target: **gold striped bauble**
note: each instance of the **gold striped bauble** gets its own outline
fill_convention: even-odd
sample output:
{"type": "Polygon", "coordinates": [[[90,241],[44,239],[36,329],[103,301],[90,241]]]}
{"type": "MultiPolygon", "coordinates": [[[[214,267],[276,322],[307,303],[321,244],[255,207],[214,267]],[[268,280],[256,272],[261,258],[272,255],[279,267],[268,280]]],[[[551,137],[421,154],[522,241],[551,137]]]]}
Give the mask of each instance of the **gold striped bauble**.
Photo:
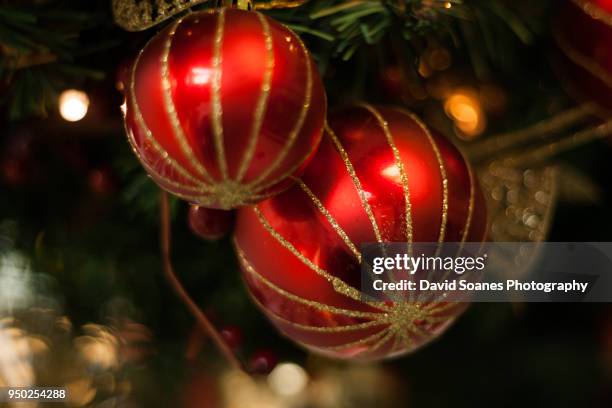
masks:
{"type": "Polygon", "coordinates": [[[360,291],[361,244],[376,242],[434,242],[483,242],[486,234],[486,213],[483,196],[468,164],[450,142],[432,132],[412,113],[399,109],[363,105],[342,110],[331,115],[320,148],[304,173],[292,188],[273,198],[239,211],[234,238],[235,246],[247,287],[255,302],[277,328],[289,338],[313,351],[333,357],[371,360],[397,356],[414,350],[432,340],[448,327],[465,308],[465,304],[416,299],[412,302],[392,302],[370,301],[360,291]]]}
{"type": "Polygon", "coordinates": [[[137,56],[128,79],[125,121],[128,137],[134,151],[149,174],[163,189],[192,203],[211,208],[229,209],[260,201],[281,191],[292,184],[291,177],[300,173],[320,142],[326,109],[326,97],[317,69],[300,38],[284,26],[258,12],[224,8],[215,10],[192,13],[172,23],[152,39],[137,56]]]}

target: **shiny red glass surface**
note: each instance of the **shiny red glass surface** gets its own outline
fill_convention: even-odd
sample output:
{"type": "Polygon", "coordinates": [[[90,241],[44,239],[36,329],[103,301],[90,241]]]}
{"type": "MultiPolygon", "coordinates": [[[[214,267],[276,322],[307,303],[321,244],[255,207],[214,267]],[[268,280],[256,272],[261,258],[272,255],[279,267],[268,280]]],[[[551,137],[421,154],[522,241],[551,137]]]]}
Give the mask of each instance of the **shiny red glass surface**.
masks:
{"type": "MultiPolygon", "coordinates": [[[[389,324],[354,329],[374,319],[345,312],[383,313],[374,307],[340,293],[328,280],[306,264],[305,259],[354,288],[360,287],[360,263],[336,229],[299,184],[276,197],[260,203],[257,208],[270,227],[300,253],[298,257],[274,236],[261,221],[254,208],[246,208],[239,211],[234,241],[243,267],[245,281],[253,297],[275,325],[291,339],[311,349],[333,357],[375,359],[397,355],[415,349],[435,337],[464,309],[464,305],[456,305],[439,314],[432,311],[431,316],[446,316],[446,319],[414,322],[420,324],[427,335],[414,335],[412,346],[394,347],[391,339],[370,352],[375,341],[359,342],[388,328],[389,324]],[[326,330],[341,327],[354,326],[349,330],[326,330]]],[[[484,200],[476,183],[473,184],[473,202],[470,206],[470,175],[467,164],[455,147],[442,137],[432,134],[433,144],[417,121],[402,110],[379,108],[397,149],[407,177],[410,196],[414,242],[438,242],[444,210],[443,177],[434,144],[438,149],[447,180],[447,219],[444,241],[483,241],[486,233],[486,214],[484,200]],[[468,224],[468,213],[471,207],[472,216],[468,224]]],[[[408,241],[404,187],[393,151],[377,118],[366,109],[360,107],[343,110],[329,117],[330,124],[346,152],[374,216],[383,242],[404,242],[408,241]]],[[[318,152],[301,179],[355,246],[377,240],[374,229],[359,195],[359,189],[327,131],[318,152]]]]}
{"type": "Polygon", "coordinates": [[[191,205],[188,214],[188,224],[192,232],[199,237],[206,240],[217,240],[230,233],[233,226],[234,220],[234,212],[221,210],[211,209],[195,205],[191,205]]]}
{"type": "Polygon", "coordinates": [[[290,185],[289,176],[298,174],[309,159],[320,141],[326,110],[325,94],[316,66],[298,37],[286,27],[258,13],[226,8],[220,18],[220,10],[191,13],[176,25],[172,24],[149,42],[135,64],[127,93],[126,125],[130,141],[147,171],[163,188],[194,203],[213,208],[228,208],[259,201],[265,196],[278,192],[290,185]],[[294,142],[277,165],[270,168],[288,142],[292,133],[296,134],[294,142]],[[227,164],[227,177],[221,172],[222,160],[227,164]],[[238,173],[246,159],[247,163],[243,178],[238,173]],[[248,160],[250,145],[253,140],[252,160],[248,160]],[[218,145],[220,138],[222,153],[218,145]]]}

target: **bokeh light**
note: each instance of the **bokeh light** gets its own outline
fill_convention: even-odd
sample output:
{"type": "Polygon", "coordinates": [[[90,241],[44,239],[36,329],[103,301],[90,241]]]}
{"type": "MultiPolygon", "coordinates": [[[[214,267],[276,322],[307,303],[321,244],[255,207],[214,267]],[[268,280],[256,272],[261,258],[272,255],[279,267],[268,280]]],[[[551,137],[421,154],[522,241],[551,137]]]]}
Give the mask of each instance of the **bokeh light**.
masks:
{"type": "Polygon", "coordinates": [[[457,90],[450,95],[446,100],[444,106],[446,113],[453,121],[458,131],[458,135],[465,139],[472,139],[482,134],[486,128],[486,117],[481,106],[480,100],[475,92],[466,89],[464,90],[457,90]]]}
{"type": "Polygon", "coordinates": [[[13,251],[0,256],[0,313],[11,313],[16,310],[27,307],[31,302],[34,296],[34,291],[31,270],[29,260],[18,252],[13,251]]]}
{"type": "Polygon", "coordinates": [[[272,371],[268,377],[268,383],[271,389],[276,393],[283,396],[289,397],[298,395],[306,388],[308,381],[308,376],[305,370],[297,364],[291,363],[281,363],[272,371]]]}
{"type": "Polygon", "coordinates": [[[60,114],[65,121],[74,122],[79,121],[85,117],[88,111],[90,102],[89,98],[85,92],[74,89],[70,89],[62,92],[59,98],[59,108],[60,114]]]}

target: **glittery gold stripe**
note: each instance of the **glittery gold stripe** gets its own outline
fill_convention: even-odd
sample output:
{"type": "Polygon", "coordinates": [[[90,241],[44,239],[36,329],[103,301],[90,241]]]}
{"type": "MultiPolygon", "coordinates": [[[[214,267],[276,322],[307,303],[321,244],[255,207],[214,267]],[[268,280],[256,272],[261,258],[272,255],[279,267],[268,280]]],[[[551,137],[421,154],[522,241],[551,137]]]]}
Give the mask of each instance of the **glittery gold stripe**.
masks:
{"type": "MultiPolygon", "coordinates": [[[[389,130],[387,123],[377,110],[371,106],[366,104],[362,104],[361,107],[367,110],[375,118],[382,130],[388,143],[392,150],[394,156],[394,160],[399,172],[404,195],[406,208],[405,215],[407,242],[408,242],[407,251],[410,255],[412,252],[413,230],[411,204],[408,182],[405,170],[398,150],[395,145],[392,134],[389,130]]],[[[396,272],[394,270],[389,276],[393,282],[397,282],[396,272]]],[[[382,251],[386,256],[386,250],[383,246],[382,251]]],[[[409,298],[412,298],[412,292],[409,292],[409,298]]]]}
{"type": "Polygon", "coordinates": [[[458,303],[456,302],[440,303],[442,302],[433,302],[428,304],[423,307],[423,310],[431,314],[444,312],[454,308],[458,307],[458,303]]]}
{"type": "Polygon", "coordinates": [[[287,291],[277,286],[258,272],[246,258],[246,256],[234,237],[234,245],[239,259],[242,265],[246,270],[250,274],[269,288],[278,294],[288,299],[315,309],[326,312],[340,315],[348,317],[372,319],[380,319],[385,316],[385,314],[373,312],[364,312],[339,308],[303,298],[287,291]]]}
{"type": "Polygon", "coordinates": [[[409,303],[403,302],[401,303],[396,303],[393,313],[389,316],[389,320],[392,324],[391,329],[394,333],[402,338],[407,346],[411,346],[412,340],[409,335],[415,333],[425,335],[425,333],[419,327],[415,325],[415,321],[420,320],[427,320],[429,316],[425,310],[421,309],[421,303],[409,303]]]}
{"type": "Polygon", "coordinates": [[[608,26],[612,27],[612,15],[604,10],[599,6],[590,0],[572,0],[574,4],[581,8],[588,15],[593,18],[600,21],[608,26]]]}
{"type": "MultiPolygon", "coordinates": [[[[400,174],[400,178],[402,185],[404,196],[406,209],[405,214],[405,218],[408,244],[413,242],[413,233],[412,210],[409,187],[408,180],[402,159],[394,141],[393,135],[390,131],[387,121],[383,118],[379,111],[370,105],[365,104],[361,106],[369,111],[375,118],[379,124],[392,151],[396,165],[400,174]]],[[[409,248],[409,252],[411,252],[411,248],[409,248]]]]}
{"type": "Polygon", "coordinates": [[[215,147],[219,169],[224,180],[228,180],[228,172],[225,152],[224,141],[222,115],[223,117],[221,95],[222,67],[222,51],[225,23],[225,9],[221,8],[217,15],[217,26],[214,40],[212,65],[213,69],[213,74],[211,87],[212,93],[211,97],[212,109],[212,126],[213,130],[215,147]]]}
{"type": "MultiPolygon", "coordinates": [[[[124,120],[124,130],[127,136],[128,141],[133,152],[136,156],[149,175],[154,176],[161,180],[168,185],[176,189],[188,190],[188,192],[197,195],[201,194],[209,191],[204,188],[193,187],[177,183],[176,181],[166,177],[153,167],[154,165],[149,165],[145,159],[142,156],[137,148],[135,140],[133,140],[132,133],[128,130],[127,125],[124,120]]],[[[164,160],[161,155],[157,158],[160,160],[164,160]]]]}
{"type": "Polygon", "coordinates": [[[398,351],[412,346],[413,342],[412,337],[411,339],[410,334],[414,334],[407,331],[400,331],[398,330],[391,333],[394,335],[394,342],[390,351],[391,352],[398,350],[398,351]]]}
{"type": "Polygon", "coordinates": [[[267,61],[259,98],[255,108],[253,122],[249,142],[242,160],[236,177],[237,181],[242,181],[252,161],[256,149],[257,143],[266,111],[271,87],[272,76],[275,64],[273,46],[273,42],[269,24],[265,16],[260,13],[256,13],[262,27],[265,39],[265,45],[267,56],[267,61]]]}
{"type": "Polygon", "coordinates": [[[202,195],[194,195],[194,196],[173,191],[171,193],[175,196],[184,200],[190,203],[204,206],[208,206],[217,204],[216,198],[212,196],[202,195]]]}
{"type": "Polygon", "coordinates": [[[357,331],[388,324],[387,322],[380,320],[374,320],[363,323],[359,323],[352,325],[324,327],[300,324],[286,319],[264,306],[255,296],[251,295],[252,301],[267,315],[272,319],[297,329],[311,332],[326,333],[336,333],[353,331],[357,331]]]}
{"type": "Polygon", "coordinates": [[[568,43],[565,35],[559,32],[561,30],[555,30],[554,35],[557,41],[557,44],[565,55],[573,62],[604,83],[607,87],[612,88],[612,75],[596,62],[576,49],[568,43]]]}
{"type": "MultiPolygon", "coordinates": [[[[412,343],[408,333],[415,333],[425,337],[428,333],[413,324],[415,319],[426,319],[428,323],[435,323],[439,318],[444,321],[451,320],[453,317],[428,317],[426,308],[419,309],[420,305],[406,305],[388,313],[372,313],[346,310],[301,298],[282,289],[273,284],[257,272],[246,258],[244,253],[234,238],[237,255],[241,263],[248,273],[282,296],[294,301],[316,309],[331,313],[352,317],[371,318],[371,321],[354,325],[334,327],[322,327],[303,325],[287,320],[264,307],[258,300],[254,299],[255,303],[272,318],[296,328],[308,331],[319,332],[345,332],[379,326],[387,326],[379,332],[367,337],[353,342],[331,347],[311,346],[326,350],[341,350],[377,341],[373,346],[365,350],[360,354],[371,353],[381,347],[395,335],[402,338],[408,348],[412,343]]],[[[444,308],[434,309],[441,304],[433,304],[429,306],[436,312],[442,312],[444,308]]],[[[397,337],[392,350],[400,347],[397,337]]],[[[458,305],[454,304],[449,306],[455,307],[458,305]]]]}
{"type": "Polygon", "coordinates": [[[411,336],[405,335],[404,336],[397,334],[395,334],[395,341],[389,353],[391,354],[392,353],[406,351],[410,350],[413,346],[413,340],[409,337],[411,336]]]}
{"type": "Polygon", "coordinates": [[[279,243],[313,271],[325,279],[332,284],[333,289],[337,292],[357,301],[360,301],[373,307],[388,311],[389,307],[382,302],[378,301],[379,302],[364,301],[366,295],[357,290],[312,262],[311,260],[306,257],[270,225],[268,221],[256,205],[253,209],[262,225],[279,243]]]}
{"type": "MultiPolygon", "coordinates": [[[[282,149],[269,167],[265,170],[254,180],[247,186],[251,187],[255,186],[263,182],[285,159],[301,132],[311,104],[313,85],[312,64],[306,47],[298,36],[298,41],[300,45],[306,61],[306,80],[304,96],[304,101],[299,115],[295,125],[289,134],[286,142],[282,149]]],[[[284,174],[265,185],[257,187],[257,190],[264,189],[281,181],[288,176],[284,174]]],[[[301,160],[296,168],[304,162],[309,155],[307,155],[301,160]]]]}
{"type": "Polygon", "coordinates": [[[369,354],[373,354],[385,344],[392,340],[393,336],[398,336],[389,330],[380,340],[367,350],[364,352],[369,354]]]}
{"type": "Polygon", "coordinates": [[[287,171],[277,178],[268,182],[257,187],[254,191],[259,192],[274,186],[275,184],[279,183],[293,175],[300,167],[304,165],[305,161],[316,151],[318,147],[318,143],[312,145],[309,151],[299,160],[294,163],[287,171]]]}
{"type": "Polygon", "coordinates": [[[174,102],[172,98],[172,88],[169,71],[169,57],[173,40],[177,29],[185,18],[181,18],[172,26],[165,42],[161,60],[161,75],[163,94],[163,101],[165,109],[176,139],[181,150],[195,170],[209,182],[214,182],[212,178],[200,162],[197,160],[180,123],[174,102]]]}
{"type": "Polygon", "coordinates": [[[327,220],[336,233],[339,235],[347,246],[355,256],[360,264],[362,260],[362,256],[360,252],[357,248],[355,244],[351,241],[347,234],[340,226],[337,221],[329,212],[322,203],[304,182],[300,179],[296,179],[297,183],[301,188],[313,202],[314,204],[327,220]]]}
{"type": "MultiPolygon", "coordinates": [[[[278,192],[269,193],[263,194],[256,194],[252,192],[248,194],[249,200],[247,200],[251,203],[255,201],[259,202],[264,200],[275,196],[278,195],[278,192]]],[[[251,190],[246,190],[249,191],[251,190]]]]}
{"type": "Polygon", "coordinates": [[[383,241],[380,231],[362,185],[349,158],[347,153],[335,133],[327,123],[325,125],[325,129],[335,145],[341,157],[357,191],[363,207],[372,226],[377,242],[382,243],[383,241]]]}
{"type": "MultiPolygon", "coordinates": [[[[390,334],[388,329],[384,329],[379,332],[359,340],[346,343],[341,345],[333,346],[313,346],[319,348],[326,350],[338,351],[347,349],[352,347],[364,345],[371,342],[377,341],[378,339],[385,338],[387,339],[390,334]]],[[[368,349],[363,351],[363,353],[370,351],[372,349],[368,349]]]]}
{"type": "MultiPolygon", "coordinates": [[[[472,169],[469,163],[464,159],[463,159],[465,163],[468,170],[469,179],[470,183],[470,189],[468,207],[468,212],[466,221],[462,235],[461,242],[457,251],[457,255],[455,256],[459,256],[462,252],[468,237],[472,221],[475,202],[475,181],[472,169]]],[[[439,281],[443,282],[447,279],[451,272],[446,270],[439,281]]],[[[431,277],[432,273],[428,274],[428,279],[432,278],[431,277]]],[[[427,297],[427,300],[431,300],[432,295],[427,297]]]]}
{"type": "MultiPolygon", "coordinates": [[[[448,197],[448,180],[445,165],[438,146],[429,129],[416,115],[411,112],[406,112],[402,110],[398,110],[409,117],[416,122],[426,135],[431,145],[437,160],[439,166],[440,174],[442,181],[443,194],[442,201],[442,217],[438,242],[442,243],[445,239],[449,208],[448,197]]],[[[437,254],[440,254],[441,247],[439,246],[437,250],[437,254]]]]}
{"type": "MultiPolygon", "coordinates": [[[[355,244],[350,239],[344,230],[340,226],[337,221],[329,212],[317,197],[301,179],[294,178],[297,183],[310,199],[327,220],[336,233],[341,237],[343,241],[353,253],[357,259],[357,260],[361,265],[362,259],[362,255],[355,244]]],[[[377,279],[371,268],[368,268],[368,271],[373,280],[377,279]]],[[[394,273],[393,275],[394,281],[396,281],[394,273]]]]}
{"type": "MultiPolygon", "coordinates": [[[[428,336],[428,332],[423,328],[415,324],[414,323],[411,327],[411,331],[408,332],[408,334],[418,335],[419,336],[426,337],[428,336]]],[[[428,315],[425,319],[424,319],[426,323],[431,323],[430,318],[428,315]]],[[[410,344],[411,340],[408,335],[407,338],[408,344],[410,344]]]]}
{"type": "MultiPolygon", "coordinates": [[[[217,186],[213,186],[210,190],[201,191],[187,186],[184,186],[162,175],[142,158],[130,136],[127,137],[134,152],[147,172],[151,177],[160,179],[166,184],[173,187],[174,189],[170,191],[173,195],[188,202],[205,206],[214,206],[219,205],[217,186]],[[176,189],[187,190],[182,193],[177,191],[176,189]]],[[[249,196],[250,200],[255,201],[261,201],[269,197],[270,195],[253,194],[249,196]]]]}
{"type": "Polygon", "coordinates": [[[427,322],[431,324],[442,323],[448,322],[452,320],[455,317],[453,316],[441,316],[439,317],[430,317],[427,322]]]}
{"type": "Polygon", "coordinates": [[[402,337],[396,334],[395,337],[394,342],[391,349],[391,352],[398,351],[400,350],[402,337]]]}
{"type": "MultiPolygon", "coordinates": [[[[147,140],[159,156],[164,160],[167,165],[173,169],[180,175],[186,179],[198,185],[198,189],[204,192],[210,191],[212,187],[208,186],[201,180],[197,179],[186,170],[172,158],[170,156],[162,147],[153,136],[145,121],[139,106],[135,89],[135,76],[138,64],[143,53],[146,48],[146,45],[139,53],[133,65],[131,73],[130,89],[129,90],[131,103],[135,118],[139,126],[144,132],[146,140],[147,140]]],[[[173,185],[179,188],[192,188],[172,181],[172,185],[173,185]]],[[[145,162],[138,152],[137,154],[142,163],[146,163],[145,162]]],[[[135,150],[135,145],[133,142],[133,146],[135,150]]],[[[165,179],[165,177],[161,177],[160,178],[165,179]]],[[[170,182],[172,180],[166,180],[170,182]]]]}

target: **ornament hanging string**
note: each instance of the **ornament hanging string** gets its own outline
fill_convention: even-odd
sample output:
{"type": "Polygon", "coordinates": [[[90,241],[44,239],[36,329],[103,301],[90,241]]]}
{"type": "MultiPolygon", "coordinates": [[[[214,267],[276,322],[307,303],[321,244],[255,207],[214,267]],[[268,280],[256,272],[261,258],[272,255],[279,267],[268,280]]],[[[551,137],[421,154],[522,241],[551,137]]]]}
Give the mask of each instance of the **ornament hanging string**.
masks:
{"type": "Polygon", "coordinates": [[[168,193],[162,191],[160,194],[160,222],[161,226],[160,235],[160,242],[162,254],[164,274],[169,283],[201,327],[211,338],[213,342],[232,367],[239,370],[243,370],[242,365],[225,342],[220,334],[201,309],[189,295],[177,276],[174,270],[171,260],[171,234],[168,193]]]}

